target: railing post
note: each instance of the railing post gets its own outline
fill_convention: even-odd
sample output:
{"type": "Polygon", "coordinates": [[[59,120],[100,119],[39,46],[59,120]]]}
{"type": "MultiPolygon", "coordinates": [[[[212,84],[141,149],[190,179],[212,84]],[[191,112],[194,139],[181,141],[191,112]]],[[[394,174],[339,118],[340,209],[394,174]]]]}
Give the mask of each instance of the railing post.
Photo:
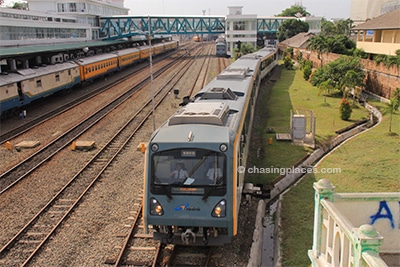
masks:
{"type": "Polygon", "coordinates": [[[313,188],[315,189],[314,204],[314,224],[312,253],[313,253],[315,257],[319,257],[321,248],[321,230],[323,222],[322,210],[323,208],[320,202],[323,199],[328,199],[333,200],[334,186],[326,179],[321,179],[313,184],[313,188]]]}
{"type": "Polygon", "coordinates": [[[383,240],[383,235],[382,237],[373,226],[368,224],[364,224],[357,228],[352,228],[353,241],[353,245],[354,267],[363,266],[362,261],[363,263],[362,253],[366,251],[372,251],[379,254],[379,250],[383,240]]]}

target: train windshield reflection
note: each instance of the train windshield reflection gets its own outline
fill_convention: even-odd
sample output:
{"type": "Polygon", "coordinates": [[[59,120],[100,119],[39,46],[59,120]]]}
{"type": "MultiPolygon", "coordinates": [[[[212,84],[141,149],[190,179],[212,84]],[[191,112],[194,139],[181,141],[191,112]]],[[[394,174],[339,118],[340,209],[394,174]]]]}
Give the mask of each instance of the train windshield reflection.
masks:
{"type": "Polygon", "coordinates": [[[164,151],[156,153],[152,157],[152,177],[154,185],[192,186],[219,185],[225,185],[226,181],[226,168],[225,155],[219,152],[195,148],[197,149],[179,149],[164,151]]]}

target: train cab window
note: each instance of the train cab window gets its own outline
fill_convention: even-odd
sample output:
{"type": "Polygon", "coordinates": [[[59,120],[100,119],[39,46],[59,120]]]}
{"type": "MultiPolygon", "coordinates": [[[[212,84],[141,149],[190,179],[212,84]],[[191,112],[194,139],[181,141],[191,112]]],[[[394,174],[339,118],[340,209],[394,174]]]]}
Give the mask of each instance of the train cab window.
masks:
{"type": "MultiPolygon", "coordinates": [[[[204,149],[195,148],[191,149],[177,149],[158,152],[152,155],[151,166],[151,172],[149,177],[151,181],[153,191],[161,193],[165,193],[165,189],[161,186],[191,188],[203,188],[197,192],[204,192],[204,188],[219,188],[217,190],[213,190],[213,194],[222,195],[226,190],[227,173],[226,164],[226,157],[223,153],[204,149]]],[[[176,189],[171,193],[184,194],[194,192],[181,189],[176,189]]]]}

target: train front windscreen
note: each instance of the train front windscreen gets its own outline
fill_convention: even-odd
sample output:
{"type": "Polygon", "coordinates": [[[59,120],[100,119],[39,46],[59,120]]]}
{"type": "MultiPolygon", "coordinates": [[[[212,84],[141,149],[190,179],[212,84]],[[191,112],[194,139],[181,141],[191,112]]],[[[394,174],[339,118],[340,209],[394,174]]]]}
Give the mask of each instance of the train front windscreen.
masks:
{"type": "Polygon", "coordinates": [[[151,182],[151,192],[154,194],[165,194],[169,195],[180,194],[192,194],[223,195],[226,193],[226,157],[223,153],[204,149],[194,148],[196,149],[177,149],[158,152],[153,154],[151,160],[151,172],[150,176],[151,182]]]}

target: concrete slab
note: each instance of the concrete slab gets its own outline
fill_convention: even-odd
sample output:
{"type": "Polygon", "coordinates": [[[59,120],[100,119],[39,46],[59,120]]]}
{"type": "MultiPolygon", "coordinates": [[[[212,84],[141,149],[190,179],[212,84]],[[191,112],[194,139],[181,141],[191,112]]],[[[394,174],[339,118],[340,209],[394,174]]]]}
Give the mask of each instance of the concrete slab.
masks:
{"type": "Polygon", "coordinates": [[[21,149],[23,148],[25,149],[29,148],[33,148],[41,144],[40,143],[39,141],[23,141],[15,145],[16,150],[17,149],[21,149]]]}
{"type": "Polygon", "coordinates": [[[95,145],[95,141],[76,141],[75,144],[75,149],[82,150],[88,150],[92,149],[95,145]]]}
{"type": "Polygon", "coordinates": [[[281,141],[291,141],[291,134],[287,133],[277,133],[276,136],[276,140],[281,141]]]}

